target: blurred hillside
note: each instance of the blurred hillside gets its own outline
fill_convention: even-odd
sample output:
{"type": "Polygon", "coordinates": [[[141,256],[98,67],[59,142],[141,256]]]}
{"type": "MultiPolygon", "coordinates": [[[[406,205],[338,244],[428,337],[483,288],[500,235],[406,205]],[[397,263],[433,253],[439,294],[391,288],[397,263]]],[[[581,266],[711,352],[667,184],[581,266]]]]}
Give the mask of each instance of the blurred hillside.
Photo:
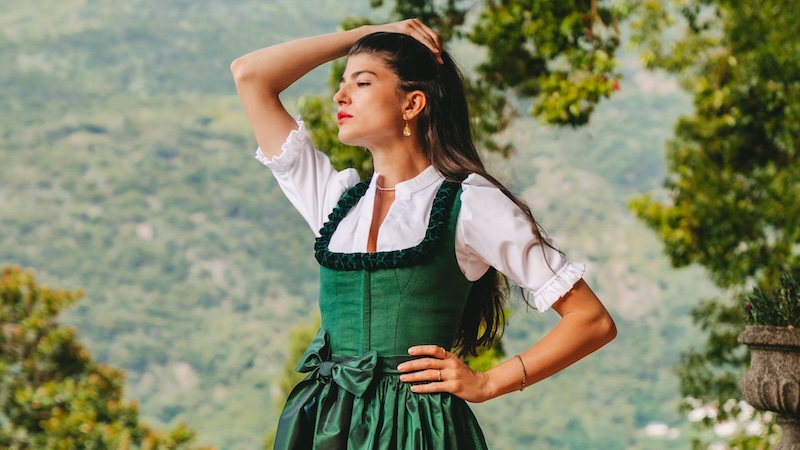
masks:
{"type": "MultiPolygon", "coordinates": [[[[288,333],[295,325],[308,323],[316,308],[317,268],[312,255],[313,235],[282,195],[268,171],[253,159],[255,144],[236,96],[227,65],[238,55],[286,39],[330,31],[347,15],[367,13],[367,1],[357,9],[332,0],[255,2],[185,1],[38,0],[26,3],[0,0],[0,193],[0,263],[35,268],[39,280],[64,288],[82,288],[87,295],[67,318],[98,360],[125,370],[128,396],[139,400],[143,417],[154,425],[183,421],[199,432],[199,441],[227,449],[255,449],[275,421],[276,384],[284,359],[288,333]]],[[[620,335],[609,347],[537,387],[475,407],[494,449],[686,449],[685,422],[676,411],[679,391],[671,367],[681,351],[702,338],[691,326],[687,312],[697,300],[716,294],[699,270],[671,270],[656,239],[624,207],[633,194],[657,189],[663,176],[662,144],[677,116],[689,108],[688,100],[670,79],[641,71],[629,56],[620,93],[601,107],[590,125],[580,131],[550,129],[523,118],[503,136],[519,149],[509,160],[489,159],[494,172],[529,200],[538,219],[573,260],[588,263],[587,279],[617,319],[620,335]],[[669,426],[666,437],[650,437],[645,430],[654,423],[669,426]]],[[[554,323],[556,314],[527,312],[518,301],[505,338],[509,353],[522,349],[554,323]]],[[[324,67],[287,93],[286,104],[292,105],[299,94],[323,92],[324,67]]],[[[474,57],[466,47],[453,49],[465,62],[474,57]]]]}

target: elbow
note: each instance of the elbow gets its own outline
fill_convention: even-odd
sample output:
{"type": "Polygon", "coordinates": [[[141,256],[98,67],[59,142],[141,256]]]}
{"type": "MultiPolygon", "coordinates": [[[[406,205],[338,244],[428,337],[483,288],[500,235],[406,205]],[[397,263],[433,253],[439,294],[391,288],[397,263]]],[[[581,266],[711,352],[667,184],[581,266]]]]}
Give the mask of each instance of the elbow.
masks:
{"type": "Polygon", "coordinates": [[[260,76],[257,71],[252,60],[246,55],[241,57],[240,57],[231,62],[230,69],[237,86],[254,81],[260,76]]]}
{"type": "Polygon", "coordinates": [[[614,321],[607,312],[595,321],[595,330],[597,340],[601,347],[616,338],[617,334],[617,329],[614,321]]]}
{"type": "Polygon", "coordinates": [[[230,70],[232,74],[236,88],[240,95],[255,95],[259,97],[277,96],[281,92],[282,88],[276,86],[275,80],[258,67],[254,60],[246,55],[233,60],[230,65],[230,70]]]}
{"type": "Polygon", "coordinates": [[[230,70],[236,83],[239,84],[242,80],[247,78],[247,66],[244,60],[244,57],[241,57],[234,60],[230,65],[230,70]]]}

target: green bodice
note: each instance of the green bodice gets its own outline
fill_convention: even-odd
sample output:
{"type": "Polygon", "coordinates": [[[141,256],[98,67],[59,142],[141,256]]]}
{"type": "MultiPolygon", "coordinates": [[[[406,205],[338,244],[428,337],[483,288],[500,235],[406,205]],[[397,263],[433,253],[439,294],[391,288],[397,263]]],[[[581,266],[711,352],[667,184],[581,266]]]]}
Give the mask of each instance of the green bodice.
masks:
{"type": "Polygon", "coordinates": [[[366,190],[365,184],[359,184],[345,194],[323,229],[316,248],[321,267],[320,306],[322,319],[321,330],[330,336],[332,354],[348,356],[360,355],[373,350],[381,356],[392,355],[407,355],[407,349],[412,345],[431,344],[451,348],[472,283],[464,277],[459,268],[455,252],[455,228],[460,207],[460,189],[457,183],[444,182],[438,193],[432,208],[427,234],[418,246],[397,251],[354,254],[339,254],[328,251],[327,246],[331,235],[340,221],[366,190]]]}

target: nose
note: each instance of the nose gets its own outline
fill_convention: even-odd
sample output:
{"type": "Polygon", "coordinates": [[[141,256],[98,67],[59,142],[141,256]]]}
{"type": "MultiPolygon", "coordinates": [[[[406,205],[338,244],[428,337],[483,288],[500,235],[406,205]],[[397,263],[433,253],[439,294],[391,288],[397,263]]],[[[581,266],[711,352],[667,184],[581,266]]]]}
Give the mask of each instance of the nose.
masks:
{"type": "Polygon", "coordinates": [[[333,101],[338,105],[341,105],[346,103],[346,92],[343,86],[340,86],[336,93],[335,93],[333,97],[333,101]]]}

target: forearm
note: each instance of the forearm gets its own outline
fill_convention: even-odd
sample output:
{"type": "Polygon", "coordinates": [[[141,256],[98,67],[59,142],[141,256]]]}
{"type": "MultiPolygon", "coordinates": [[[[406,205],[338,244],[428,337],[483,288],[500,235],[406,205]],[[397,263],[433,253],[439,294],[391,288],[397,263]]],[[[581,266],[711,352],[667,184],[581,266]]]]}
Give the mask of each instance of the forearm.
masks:
{"type": "Polygon", "coordinates": [[[559,313],[562,317],[555,327],[533,346],[519,355],[522,361],[516,357],[502,363],[485,373],[487,398],[491,398],[521,389],[523,380],[523,363],[524,369],[525,386],[530,386],[556,373],[595,351],[616,337],[616,330],[613,320],[605,308],[584,280],[579,280],[570,292],[553,305],[553,309],[559,313]]]}
{"type": "Polygon", "coordinates": [[[346,55],[352,45],[360,38],[371,32],[374,27],[368,26],[363,26],[352,30],[310,37],[291,41],[260,49],[236,59],[231,65],[231,70],[238,86],[247,83],[258,85],[263,90],[276,95],[284,90],[304,75],[320,65],[332,60],[346,55]]]}
{"type": "MultiPolygon", "coordinates": [[[[525,383],[526,387],[536,383],[562,370],[600,348],[614,338],[616,331],[612,320],[607,314],[594,317],[587,314],[572,313],[562,318],[554,328],[532,347],[519,354],[525,369],[525,383]]],[[[517,391],[522,387],[523,369],[519,359],[515,356],[486,372],[488,383],[488,398],[493,398],[510,392],[517,391]]]]}
{"type": "Polygon", "coordinates": [[[257,50],[235,60],[231,65],[237,90],[257,141],[265,157],[269,159],[281,154],[281,148],[290,131],[297,128],[295,122],[286,110],[279,97],[280,93],[308,72],[324,63],[344,55],[357,40],[372,31],[372,26],[364,26],[353,30],[295,40],[257,50]]]}

